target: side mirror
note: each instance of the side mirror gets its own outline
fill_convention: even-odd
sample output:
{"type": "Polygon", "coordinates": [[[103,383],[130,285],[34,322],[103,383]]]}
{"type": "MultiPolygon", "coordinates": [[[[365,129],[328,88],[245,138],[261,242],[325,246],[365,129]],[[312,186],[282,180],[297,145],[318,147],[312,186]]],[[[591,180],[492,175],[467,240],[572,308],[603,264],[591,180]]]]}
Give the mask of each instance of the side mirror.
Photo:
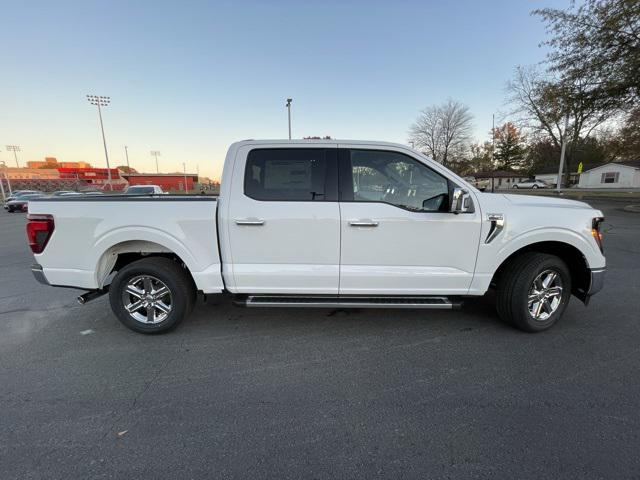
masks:
{"type": "Polygon", "coordinates": [[[473,205],[471,201],[471,197],[468,190],[461,188],[454,188],[452,198],[451,207],[450,211],[455,214],[462,213],[469,213],[473,212],[473,205]]]}

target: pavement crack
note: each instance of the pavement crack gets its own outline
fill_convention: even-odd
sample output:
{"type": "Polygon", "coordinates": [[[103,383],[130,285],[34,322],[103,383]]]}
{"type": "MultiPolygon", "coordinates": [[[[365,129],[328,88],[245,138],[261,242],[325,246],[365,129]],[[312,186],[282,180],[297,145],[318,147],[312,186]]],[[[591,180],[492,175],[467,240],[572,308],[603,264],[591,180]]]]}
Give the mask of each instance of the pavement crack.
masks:
{"type": "MultiPolygon", "coordinates": [[[[172,362],[176,360],[178,356],[183,350],[183,343],[182,341],[173,355],[169,356],[165,362],[160,366],[148,381],[144,384],[139,392],[134,398],[130,406],[122,413],[114,418],[110,425],[106,430],[102,438],[104,439],[115,430],[116,425],[123,419],[127,417],[136,407],[140,399],[148,392],[151,387],[160,377],[172,362]]],[[[127,430],[131,431],[137,424],[140,420],[136,420],[131,425],[127,427],[127,430]]]]}

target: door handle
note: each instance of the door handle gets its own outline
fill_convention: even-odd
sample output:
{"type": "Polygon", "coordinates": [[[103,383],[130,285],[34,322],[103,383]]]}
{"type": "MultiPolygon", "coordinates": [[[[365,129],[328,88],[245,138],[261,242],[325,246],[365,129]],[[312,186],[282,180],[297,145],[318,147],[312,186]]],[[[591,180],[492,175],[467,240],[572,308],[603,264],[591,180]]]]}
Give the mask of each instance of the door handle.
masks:
{"type": "Polygon", "coordinates": [[[370,220],[357,220],[353,221],[349,221],[349,225],[355,227],[377,227],[379,224],[379,222],[370,220]]]}
{"type": "Polygon", "coordinates": [[[264,225],[265,221],[261,219],[236,219],[235,222],[237,225],[246,226],[260,226],[264,225]]]}

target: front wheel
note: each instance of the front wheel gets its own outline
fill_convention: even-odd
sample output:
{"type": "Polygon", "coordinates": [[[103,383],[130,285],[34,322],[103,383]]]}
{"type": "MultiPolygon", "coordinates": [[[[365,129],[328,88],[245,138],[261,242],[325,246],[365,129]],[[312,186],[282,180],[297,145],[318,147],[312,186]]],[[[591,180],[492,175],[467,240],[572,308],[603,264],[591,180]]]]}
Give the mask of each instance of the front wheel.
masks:
{"type": "Polygon", "coordinates": [[[150,257],[130,263],[120,270],[114,278],[109,290],[111,308],[121,322],[130,329],[140,333],[153,334],[167,332],[176,327],[192,310],[195,300],[195,287],[189,275],[178,263],[170,259],[162,257],[150,257]]]}
{"type": "Polygon", "coordinates": [[[513,188],[514,189],[518,189],[519,188],[518,185],[513,185],[512,189],[513,188]]]}
{"type": "Polygon", "coordinates": [[[538,189],[539,188],[538,185],[535,184],[531,187],[534,189],[538,189]]]}
{"type": "Polygon", "coordinates": [[[567,306],[571,296],[571,277],[567,265],[559,258],[553,255],[534,252],[530,252],[515,258],[508,264],[498,280],[496,295],[496,305],[499,316],[519,329],[529,332],[540,332],[546,330],[555,324],[562,315],[567,306]]]}

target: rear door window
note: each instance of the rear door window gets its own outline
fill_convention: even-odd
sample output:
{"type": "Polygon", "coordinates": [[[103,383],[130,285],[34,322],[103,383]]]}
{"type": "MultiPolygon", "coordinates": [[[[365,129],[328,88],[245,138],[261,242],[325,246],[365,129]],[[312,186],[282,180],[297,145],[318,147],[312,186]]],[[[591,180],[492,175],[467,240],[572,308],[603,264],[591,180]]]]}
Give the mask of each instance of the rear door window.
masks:
{"type": "Polygon", "coordinates": [[[248,156],[245,169],[244,186],[245,195],[256,200],[269,201],[336,201],[337,193],[336,154],[335,149],[311,148],[286,148],[282,149],[256,149],[251,151],[248,156]]]}

